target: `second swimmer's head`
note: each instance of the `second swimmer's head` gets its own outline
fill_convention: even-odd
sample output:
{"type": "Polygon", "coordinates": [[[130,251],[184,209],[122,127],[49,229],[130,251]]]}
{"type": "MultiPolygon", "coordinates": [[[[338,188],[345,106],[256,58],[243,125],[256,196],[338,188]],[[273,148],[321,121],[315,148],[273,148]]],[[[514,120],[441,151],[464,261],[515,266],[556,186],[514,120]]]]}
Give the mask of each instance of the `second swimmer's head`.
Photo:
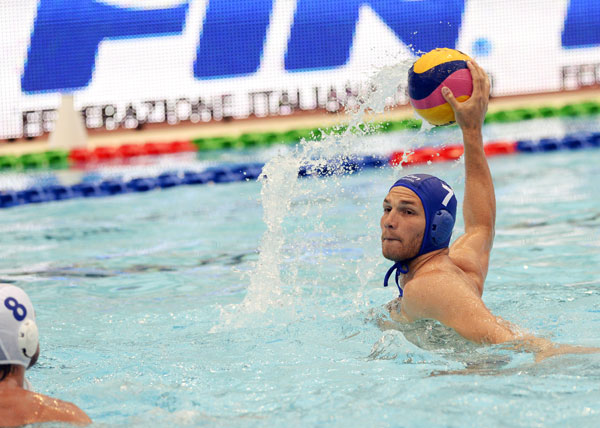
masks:
{"type": "Polygon", "coordinates": [[[26,293],[18,287],[11,285],[0,284],[0,382],[16,367],[20,366],[26,369],[36,364],[39,354],[39,343],[35,312],[32,304],[26,293]]]}

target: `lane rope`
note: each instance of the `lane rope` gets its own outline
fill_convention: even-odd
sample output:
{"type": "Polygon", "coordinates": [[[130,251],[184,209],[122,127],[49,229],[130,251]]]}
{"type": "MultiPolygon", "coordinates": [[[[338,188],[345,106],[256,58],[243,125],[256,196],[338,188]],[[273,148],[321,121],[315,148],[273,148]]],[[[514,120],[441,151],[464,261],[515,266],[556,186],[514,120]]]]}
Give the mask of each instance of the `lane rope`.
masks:
{"type": "MultiPolygon", "coordinates": [[[[83,182],[68,186],[60,184],[36,185],[17,191],[9,190],[0,192],[0,208],[7,208],[16,206],[79,198],[104,197],[136,192],[145,192],[157,189],[166,189],[183,185],[221,184],[256,180],[261,174],[264,164],[258,162],[212,166],[200,171],[187,170],[172,172],[164,172],[154,177],[139,177],[128,180],[123,180],[116,178],[102,178],[83,182]]],[[[449,145],[440,147],[424,147],[411,150],[394,152],[387,156],[353,156],[330,160],[324,164],[309,165],[301,167],[298,172],[298,177],[325,176],[358,172],[365,169],[402,165],[408,166],[458,160],[463,154],[463,145],[449,145]]],[[[483,147],[488,157],[500,155],[512,155],[518,153],[535,153],[600,148],[600,132],[568,134],[561,138],[543,138],[536,140],[502,141],[487,142],[483,147]]]]}

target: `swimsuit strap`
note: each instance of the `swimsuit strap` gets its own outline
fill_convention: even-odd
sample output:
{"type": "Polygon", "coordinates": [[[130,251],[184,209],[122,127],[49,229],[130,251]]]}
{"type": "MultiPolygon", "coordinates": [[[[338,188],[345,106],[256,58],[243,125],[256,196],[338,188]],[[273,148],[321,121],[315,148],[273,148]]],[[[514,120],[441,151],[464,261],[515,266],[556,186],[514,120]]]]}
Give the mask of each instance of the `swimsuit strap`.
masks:
{"type": "Polygon", "coordinates": [[[385,276],[384,281],[384,287],[387,287],[389,279],[393,272],[396,271],[395,280],[397,286],[399,290],[399,297],[403,297],[403,291],[399,284],[399,275],[408,273],[409,269],[407,264],[403,261],[399,261],[394,264],[388,271],[385,276]]]}

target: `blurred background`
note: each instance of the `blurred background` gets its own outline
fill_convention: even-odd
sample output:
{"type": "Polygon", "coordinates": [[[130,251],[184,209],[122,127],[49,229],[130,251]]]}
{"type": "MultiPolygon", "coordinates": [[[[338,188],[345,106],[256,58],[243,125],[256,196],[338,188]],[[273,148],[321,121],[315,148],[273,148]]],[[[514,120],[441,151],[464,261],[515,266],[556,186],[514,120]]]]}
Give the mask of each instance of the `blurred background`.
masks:
{"type": "MultiPolygon", "coordinates": [[[[47,135],[54,130],[62,95],[73,95],[74,110],[80,112],[91,139],[79,145],[118,144],[130,142],[188,140],[204,136],[238,135],[249,130],[289,129],[343,122],[343,106],[353,106],[372,73],[438,47],[456,48],[472,56],[488,71],[493,83],[493,97],[515,103],[515,96],[550,94],[540,102],[550,104],[567,95],[585,99],[596,99],[600,73],[600,3],[594,0],[507,0],[500,2],[489,0],[147,0],[5,0],[0,13],[0,154],[48,150],[47,135]]],[[[385,100],[392,117],[413,117],[407,105],[405,81],[399,81],[397,94],[385,100]]]]}

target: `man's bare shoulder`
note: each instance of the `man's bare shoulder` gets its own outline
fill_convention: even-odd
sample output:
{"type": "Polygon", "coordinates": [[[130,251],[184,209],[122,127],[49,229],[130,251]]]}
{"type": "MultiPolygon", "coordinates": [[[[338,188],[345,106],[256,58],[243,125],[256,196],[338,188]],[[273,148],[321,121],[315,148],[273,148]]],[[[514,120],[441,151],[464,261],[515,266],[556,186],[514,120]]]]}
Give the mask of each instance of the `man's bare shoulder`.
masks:
{"type": "Polygon", "coordinates": [[[85,425],[91,423],[90,418],[80,409],[74,404],[41,394],[24,390],[20,388],[10,388],[8,389],[0,389],[0,418],[2,425],[9,427],[42,422],[66,422],[81,425],[85,425]]]}
{"type": "Polygon", "coordinates": [[[475,292],[476,288],[471,279],[461,270],[450,262],[437,264],[416,275],[405,284],[403,302],[403,313],[412,321],[424,318],[430,318],[439,319],[439,314],[452,310],[457,300],[477,297],[475,292]]]}
{"type": "Polygon", "coordinates": [[[458,286],[461,288],[465,285],[465,277],[457,270],[440,268],[442,269],[432,269],[415,276],[406,283],[404,289],[404,299],[421,298],[431,295],[442,296],[449,293],[458,286]]]}
{"type": "Polygon", "coordinates": [[[430,262],[417,272],[406,284],[406,288],[412,288],[423,292],[436,291],[436,292],[443,291],[447,288],[466,287],[471,290],[475,285],[470,277],[446,255],[438,257],[435,261],[430,262]]]}

